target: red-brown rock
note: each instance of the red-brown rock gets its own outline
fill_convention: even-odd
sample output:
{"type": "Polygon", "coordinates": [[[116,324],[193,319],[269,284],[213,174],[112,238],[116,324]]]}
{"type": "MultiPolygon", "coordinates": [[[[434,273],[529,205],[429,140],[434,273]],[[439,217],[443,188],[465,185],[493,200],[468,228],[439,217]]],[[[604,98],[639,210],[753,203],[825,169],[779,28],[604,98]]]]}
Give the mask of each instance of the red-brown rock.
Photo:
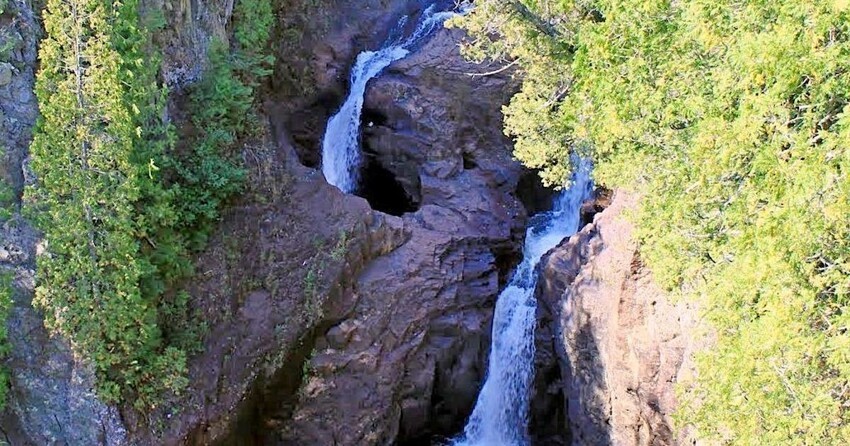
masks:
{"type": "MultiPolygon", "coordinates": [[[[618,191],[608,209],[596,215],[593,222],[549,253],[541,263],[538,293],[541,306],[542,332],[551,336],[547,339],[538,338],[539,350],[554,349],[561,372],[561,391],[565,399],[569,436],[573,445],[661,445],[688,444],[686,434],[674,432],[671,416],[676,407],[675,386],[693,373],[692,355],[697,345],[692,333],[696,323],[696,312],[692,305],[675,302],[653,282],[652,275],[641,260],[632,225],[624,214],[636,204],[636,198],[618,191]]],[[[540,362],[545,365],[552,362],[542,358],[540,362]]]]}

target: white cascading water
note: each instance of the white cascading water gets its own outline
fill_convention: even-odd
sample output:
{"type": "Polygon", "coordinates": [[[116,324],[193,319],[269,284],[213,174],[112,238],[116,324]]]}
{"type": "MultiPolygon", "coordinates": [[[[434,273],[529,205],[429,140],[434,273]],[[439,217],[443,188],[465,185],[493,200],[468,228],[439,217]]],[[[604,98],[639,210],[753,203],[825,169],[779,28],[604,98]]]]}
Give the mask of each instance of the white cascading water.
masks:
{"type": "Polygon", "coordinates": [[[590,176],[590,162],[578,161],[575,166],[571,187],[563,192],[556,200],[553,211],[532,216],[527,230],[522,262],[506,288],[498,298],[493,319],[492,342],[486,380],[481,390],[472,414],[461,436],[450,443],[454,446],[523,446],[529,443],[527,428],[529,406],[530,386],[533,375],[534,335],[536,320],[536,299],[534,293],[537,281],[536,267],[542,256],[565,238],[574,234],[579,228],[581,203],[589,197],[593,186],[590,176]]]}
{"type": "MultiPolygon", "coordinates": [[[[391,39],[376,51],[365,51],[359,54],[352,69],[349,95],[339,111],[329,120],[322,143],[322,171],[328,183],[347,193],[353,192],[357,188],[360,163],[360,122],[365,92],[368,81],[377,76],[381,71],[392,63],[405,57],[410,53],[410,49],[445,21],[457,13],[448,11],[436,11],[436,5],[431,5],[422,14],[416,28],[410,36],[405,39],[391,39]]],[[[396,28],[401,31],[406,23],[407,18],[403,17],[396,28]]]]}

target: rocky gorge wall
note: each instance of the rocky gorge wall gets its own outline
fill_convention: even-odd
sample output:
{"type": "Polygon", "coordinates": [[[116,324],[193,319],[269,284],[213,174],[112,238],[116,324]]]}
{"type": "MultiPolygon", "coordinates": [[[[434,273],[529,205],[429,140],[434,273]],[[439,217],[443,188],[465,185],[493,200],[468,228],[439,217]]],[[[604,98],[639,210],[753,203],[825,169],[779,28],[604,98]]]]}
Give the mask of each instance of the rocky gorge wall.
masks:
{"type": "MultiPolygon", "coordinates": [[[[510,156],[510,142],[501,135],[500,107],[513,91],[507,77],[473,78],[467,74],[477,69],[459,58],[459,32],[441,30],[413,57],[394,66],[367,91],[367,113],[373,123],[363,137],[369,162],[383,180],[370,188],[395,187],[412,213],[396,216],[374,211],[368,200],[343,194],[326,184],[309,159],[316,156],[324,123],[344,97],[348,69],[358,51],[379,44],[402,13],[416,14],[422,9],[416,1],[327,1],[315,28],[302,29],[300,57],[291,64],[313,80],[310,90],[297,90],[286,76],[276,74],[266,89],[265,112],[269,124],[241,148],[250,179],[243,195],[232,204],[206,250],[196,260],[197,276],[189,281],[190,305],[207,328],[202,352],[190,358],[189,389],[144,417],[128,407],[106,406],[96,399],[85,359],[75,359],[62,339],[50,337],[30,303],[37,238],[20,217],[3,233],[4,265],[18,269],[17,309],[10,318],[12,395],[1,424],[10,444],[379,444],[456,431],[474,402],[489,341],[489,322],[496,296],[519,252],[526,214],[517,190],[524,172],[510,156]]],[[[163,47],[163,78],[173,93],[168,118],[179,128],[187,118],[179,97],[202,73],[209,39],[227,37],[233,2],[147,4],[172,12],[154,40],[163,47]]],[[[39,24],[30,10],[26,50],[7,90],[22,104],[4,102],[4,112],[23,123],[7,165],[18,192],[23,182],[29,130],[37,117],[32,89],[39,24]]],[[[393,203],[374,205],[400,215],[393,203]]]]}
{"type": "Polygon", "coordinates": [[[637,197],[618,191],[608,207],[578,233],[548,253],[541,262],[538,288],[537,379],[537,410],[533,415],[534,422],[548,425],[550,430],[543,444],[601,445],[672,445],[696,444],[687,431],[675,431],[671,416],[676,406],[676,385],[686,385],[694,374],[693,354],[705,342],[694,335],[697,325],[697,310],[691,304],[675,301],[654,283],[651,272],[643,264],[628,213],[636,208],[637,197]]]}

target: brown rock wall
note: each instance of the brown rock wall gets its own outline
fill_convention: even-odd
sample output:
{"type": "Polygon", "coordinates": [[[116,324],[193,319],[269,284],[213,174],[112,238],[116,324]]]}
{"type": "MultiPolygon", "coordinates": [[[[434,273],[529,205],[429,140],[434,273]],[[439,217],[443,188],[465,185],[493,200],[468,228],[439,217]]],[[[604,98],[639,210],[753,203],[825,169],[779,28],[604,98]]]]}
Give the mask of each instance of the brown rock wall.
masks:
{"type": "MultiPolygon", "coordinates": [[[[693,373],[692,356],[699,342],[692,336],[697,322],[695,308],[689,304],[675,301],[653,282],[651,273],[642,262],[628,214],[636,205],[636,197],[618,191],[608,208],[595,216],[593,222],[549,253],[541,263],[541,279],[538,288],[544,332],[552,336],[537,341],[557,352],[561,378],[569,435],[573,445],[659,445],[690,444],[686,434],[674,432],[671,416],[676,407],[675,386],[693,373]]],[[[543,359],[544,368],[553,362],[543,359]]]]}

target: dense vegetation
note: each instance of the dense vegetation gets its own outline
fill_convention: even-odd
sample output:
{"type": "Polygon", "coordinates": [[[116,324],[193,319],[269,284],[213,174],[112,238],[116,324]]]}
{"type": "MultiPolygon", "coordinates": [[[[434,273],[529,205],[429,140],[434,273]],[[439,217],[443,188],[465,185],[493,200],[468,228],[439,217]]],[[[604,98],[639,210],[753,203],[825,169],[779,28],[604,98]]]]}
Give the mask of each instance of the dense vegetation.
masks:
{"type": "Polygon", "coordinates": [[[135,1],[118,4],[95,0],[67,1],[49,0],[44,16],[46,36],[40,48],[41,69],[35,86],[42,115],[31,147],[32,165],[40,184],[27,192],[36,224],[42,229],[50,253],[38,259],[38,286],[34,303],[46,310],[46,325],[71,339],[74,349],[94,361],[100,378],[99,391],[108,401],[121,397],[121,386],[145,389],[150,397],[165,391],[177,391],[184,385],[185,357],[181,351],[163,348],[152,299],[157,298],[142,292],[142,283],[155,274],[153,263],[142,254],[141,240],[174,218],[164,190],[153,172],[163,154],[156,138],[146,139],[162,127],[151,122],[161,105],[159,91],[149,91],[155,72],[144,60],[144,36],[139,28],[135,1]]]}
{"type": "Polygon", "coordinates": [[[612,187],[630,189],[642,194],[642,207],[636,216],[644,258],[662,285],[700,303],[716,335],[716,345],[698,358],[699,382],[683,395],[678,424],[694,426],[701,437],[729,444],[848,444],[850,435],[850,147],[850,1],[768,0],[755,1],[693,0],[678,2],[659,0],[483,0],[462,24],[474,38],[467,50],[472,57],[515,63],[525,84],[506,109],[506,132],[516,138],[516,156],[528,165],[543,169],[543,178],[551,184],[562,185],[570,169],[568,152],[578,152],[595,158],[597,179],[612,187]]]}
{"type": "Polygon", "coordinates": [[[190,153],[175,155],[172,166],[180,197],[177,203],[183,234],[192,234],[191,247],[196,248],[203,246],[224,202],[241,189],[245,174],[238,157],[240,153],[233,150],[235,141],[258,127],[252,108],[254,94],[262,79],[269,75],[273,59],[268,53],[268,43],[272,30],[272,13],[270,0],[242,0],[235,9],[234,49],[215,39],[209,49],[209,68],[203,79],[190,93],[192,123],[199,134],[191,144],[190,153]]]}
{"type": "Polygon", "coordinates": [[[138,1],[113,2],[104,0],[48,0],[44,14],[45,35],[40,47],[41,66],[36,86],[41,115],[31,148],[32,166],[39,183],[26,192],[28,211],[43,233],[48,253],[38,258],[38,284],[34,303],[45,310],[47,327],[69,338],[75,351],[95,363],[99,392],[107,401],[130,400],[139,410],[155,407],[166,394],[181,391],[186,385],[186,339],[173,329],[186,323],[186,293],[177,291],[180,279],[191,273],[191,250],[201,248],[225,201],[239,189],[242,176],[234,147],[239,137],[248,131],[254,91],[271,61],[263,55],[273,22],[269,0],[244,0],[236,4],[235,48],[232,55],[222,42],[211,45],[210,68],[203,81],[191,93],[193,120],[200,136],[177,143],[171,126],[162,120],[167,91],[158,84],[159,59],[150,39],[150,27],[140,18],[138,1]]]}

